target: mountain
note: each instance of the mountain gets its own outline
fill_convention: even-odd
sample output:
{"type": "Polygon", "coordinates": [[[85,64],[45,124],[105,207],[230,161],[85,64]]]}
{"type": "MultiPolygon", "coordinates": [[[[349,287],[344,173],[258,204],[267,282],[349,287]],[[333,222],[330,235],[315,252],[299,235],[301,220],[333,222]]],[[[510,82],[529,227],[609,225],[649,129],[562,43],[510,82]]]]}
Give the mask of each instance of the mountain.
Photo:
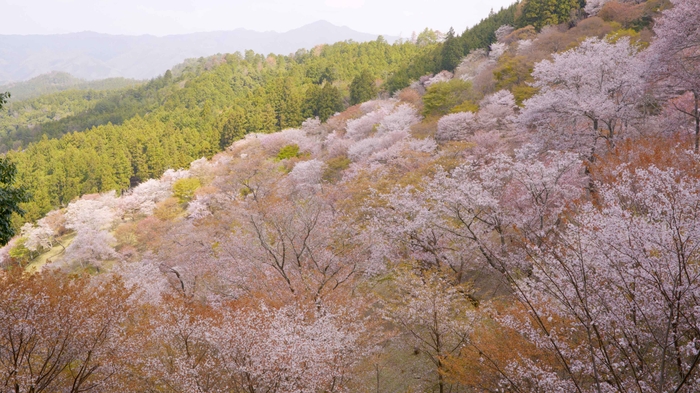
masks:
{"type": "Polygon", "coordinates": [[[355,31],[347,27],[336,26],[326,21],[317,22],[283,33],[271,32],[259,32],[243,29],[159,37],[148,35],[137,36],[113,35],[86,32],[55,35],[0,35],[0,83],[26,80],[53,71],[66,72],[78,78],[91,80],[118,77],[145,79],[154,77],[186,59],[208,56],[218,53],[233,53],[237,51],[253,50],[258,53],[290,54],[301,48],[310,48],[317,45],[349,40],[360,42],[375,40],[378,36],[355,31]]]}
{"type": "Polygon", "coordinates": [[[4,85],[0,85],[0,92],[11,91],[11,101],[20,101],[66,90],[113,90],[133,86],[142,82],[123,78],[111,78],[95,81],[87,81],[83,79],[77,78],[65,72],[53,71],[22,82],[15,82],[4,85]]]}

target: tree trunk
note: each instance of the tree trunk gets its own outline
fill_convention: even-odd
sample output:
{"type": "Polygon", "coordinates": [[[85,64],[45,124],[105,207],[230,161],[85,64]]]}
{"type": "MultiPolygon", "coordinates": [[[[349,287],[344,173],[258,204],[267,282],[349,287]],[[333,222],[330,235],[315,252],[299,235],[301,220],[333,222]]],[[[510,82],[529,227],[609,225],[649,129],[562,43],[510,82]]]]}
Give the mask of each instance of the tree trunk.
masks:
{"type": "Polygon", "coordinates": [[[694,152],[697,154],[699,150],[700,138],[700,113],[699,109],[700,101],[700,96],[697,91],[693,91],[694,98],[695,104],[694,112],[695,124],[695,131],[694,152]]]}

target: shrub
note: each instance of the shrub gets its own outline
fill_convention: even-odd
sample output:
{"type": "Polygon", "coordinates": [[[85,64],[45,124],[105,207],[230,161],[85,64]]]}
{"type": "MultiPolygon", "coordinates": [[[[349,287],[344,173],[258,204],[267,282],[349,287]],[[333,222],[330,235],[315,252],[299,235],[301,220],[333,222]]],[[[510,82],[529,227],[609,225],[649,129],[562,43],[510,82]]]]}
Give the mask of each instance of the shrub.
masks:
{"type": "Polygon", "coordinates": [[[178,199],[180,203],[186,203],[190,201],[194,196],[196,190],[201,187],[201,183],[199,179],[195,178],[185,178],[176,181],[172,187],[173,191],[173,195],[178,199]]]}
{"type": "Polygon", "coordinates": [[[458,79],[454,79],[448,82],[435,83],[428,88],[426,93],[423,98],[424,108],[424,115],[439,114],[447,114],[452,108],[461,104],[471,98],[472,94],[471,87],[471,83],[458,79]]]}
{"type": "Polygon", "coordinates": [[[323,174],[322,180],[332,182],[339,181],[342,177],[342,171],[348,168],[351,163],[351,161],[347,156],[343,155],[329,159],[326,163],[326,168],[323,174]]]}
{"type": "Polygon", "coordinates": [[[290,144],[281,148],[278,153],[276,158],[281,161],[282,160],[298,157],[299,155],[299,146],[296,144],[290,144]]]}

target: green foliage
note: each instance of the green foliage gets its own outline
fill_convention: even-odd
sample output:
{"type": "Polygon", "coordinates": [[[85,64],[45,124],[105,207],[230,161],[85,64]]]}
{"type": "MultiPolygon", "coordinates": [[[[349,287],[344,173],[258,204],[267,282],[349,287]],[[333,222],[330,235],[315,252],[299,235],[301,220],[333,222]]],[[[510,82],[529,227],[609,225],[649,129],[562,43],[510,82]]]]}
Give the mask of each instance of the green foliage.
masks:
{"type": "Polygon", "coordinates": [[[195,191],[201,187],[201,181],[197,178],[185,178],[177,180],[172,186],[173,194],[174,197],[178,198],[180,203],[186,203],[190,201],[194,196],[195,191]]]}
{"type": "Polygon", "coordinates": [[[220,137],[219,147],[223,150],[229,146],[235,141],[244,137],[247,132],[246,126],[247,126],[246,114],[243,108],[239,107],[234,107],[228,111],[220,118],[216,127],[219,129],[220,137]]]}
{"type": "Polygon", "coordinates": [[[526,84],[523,84],[515,86],[511,89],[515,99],[515,101],[518,106],[522,106],[524,101],[534,96],[538,91],[535,87],[530,86],[526,84]]]}
{"type": "Polygon", "coordinates": [[[9,251],[9,256],[22,266],[26,265],[27,263],[31,261],[32,257],[32,253],[25,245],[26,239],[21,237],[9,251]]]}
{"type": "Polygon", "coordinates": [[[420,46],[426,46],[436,44],[438,41],[438,32],[429,28],[425,28],[416,38],[416,44],[420,46]]]}
{"type": "Polygon", "coordinates": [[[495,31],[500,27],[504,25],[509,25],[514,26],[516,23],[516,15],[518,8],[518,3],[515,3],[510,6],[502,9],[495,13],[491,13],[488,17],[482,20],[474,26],[466,30],[462,35],[460,39],[464,48],[464,54],[468,53],[472,50],[482,48],[487,48],[496,41],[495,31]]]}
{"type": "Polygon", "coordinates": [[[460,41],[461,41],[455,34],[454,30],[451,27],[443,44],[441,55],[441,69],[446,70],[453,71],[460,62],[465,53],[465,49],[460,41]]]}
{"type": "MultiPolygon", "coordinates": [[[[15,187],[14,185],[17,172],[16,166],[5,156],[0,159],[0,245],[6,245],[15,234],[15,228],[13,224],[13,215],[22,215],[26,212],[19,207],[20,203],[29,201],[30,196],[26,191],[24,187],[15,187]]],[[[10,93],[0,93],[0,111],[10,97],[10,93]]]]}
{"type": "Polygon", "coordinates": [[[569,22],[573,12],[581,8],[585,5],[585,0],[526,0],[524,4],[522,14],[518,21],[518,27],[524,27],[528,25],[532,25],[538,30],[545,26],[569,22]]]}
{"type": "Polygon", "coordinates": [[[55,93],[68,90],[95,91],[102,91],[123,89],[129,87],[133,87],[142,83],[136,80],[123,78],[110,78],[101,80],[89,81],[84,80],[63,72],[52,72],[47,74],[41,75],[26,81],[0,86],[0,90],[7,90],[11,92],[13,97],[13,101],[20,101],[30,99],[44,95],[55,93]]]}
{"type": "Polygon", "coordinates": [[[283,78],[277,78],[267,85],[266,93],[268,101],[272,106],[275,113],[276,129],[283,129],[299,127],[304,121],[302,110],[303,101],[302,86],[297,79],[288,76],[283,78]]]}
{"type": "Polygon", "coordinates": [[[515,25],[518,2],[510,6],[490,15],[471,28],[467,29],[461,36],[454,36],[454,31],[448,34],[445,42],[441,44],[437,43],[437,35],[429,29],[424,30],[416,39],[418,46],[422,49],[417,56],[413,58],[405,68],[396,71],[386,80],[384,88],[387,92],[392,93],[408,86],[412,80],[416,80],[424,75],[437,73],[443,70],[452,70],[458,65],[462,58],[472,50],[482,48],[487,48],[496,41],[495,31],[503,25],[515,25]]]}
{"type": "Polygon", "coordinates": [[[435,73],[441,71],[441,57],[442,44],[432,44],[434,45],[423,46],[421,52],[410,60],[405,67],[396,71],[389,76],[385,83],[384,88],[387,92],[392,93],[409,86],[411,81],[419,79],[422,76],[435,73]]]}
{"type": "Polygon", "coordinates": [[[86,130],[97,126],[110,124],[117,125],[137,116],[141,116],[160,107],[163,101],[175,87],[172,80],[168,86],[162,77],[136,88],[113,91],[67,91],[24,101],[10,103],[5,111],[0,112],[0,131],[4,130],[6,134],[0,137],[0,151],[4,151],[26,147],[29,143],[39,141],[45,134],[49,139],[58,138],[70,132],[86,130]]]}
{"type": "MultiPolygon", "coordinates": [[[[0,159],[0,245],[5,245],[15,234],[15,229],[12,224],[12,218],[13,214],[23,215],[25,213],[18,204],[29,201],[29,196],[24,187],[14,187],[16,172],[16,166],[5,157],[0,159]]],[[[5,98],[3,96],[0,100],[2,103],[5,98]]]]}
{"type": "Polygon", "coordinates": [[[435,83],[428,88],[426,93],[423,97],[424,109],[424,116],[437,115],[443,115],[449,113],[451,109],[459,105],[472,98],[472,87],[471,83],[458,79],[454,79],[448,82],[435,83]]]}
{"type": "MultiPolygon", "coordinates": [[[[76,124],[75,120],[87,112],[92,110],[105,99],[117,93],[106,91],[82,91],[72,90],[48,95],[37,98],[19,102],[10,102],[0,113],[0,151],[5,152],[11,149],[21,148],[34,141],[40,139],[42,134],[52,137],[59,137],[64,134],[63,129],[70,129],[79,128],[85,125],[95,125],[101,121],[89,121],[84,124],[76,124]],[[65,121],[58,121],[70,117],[70,125],[65,121]]],[[[111,120],[118,120],[112,115],[111,120]]],[[[104,107],[105,111],[110,110],[104,107]]]]}
{"type": "Polygon", "coordinates": [[[354,78],[350,86],[350,104],[353,105],[370,100],[376,97],[377,91],[375,84],[375,80],[368,70],[364,70],[363,72],[354,78]]]}
{"type": "Polygon", "coordinates": [[[339,156],[330,159],[326,161],[326,168],[323,174],[322,178],[324,181],[331,182],[339,181],[342,177],[342,171],[348,168],[352,161],[346,156],[339,156]]]}
{"type": "Polygon", "coordinates": [[[476,113],[479,109],[479,108],[478,104],[474,103],[473,101],[467,100],[449,110],[450,113],[469,112],[476,113]]]}
{"type": "Polygon", "coordinates": [[[497,67],[494,71],[494,76],[496,83],[496,89],[500,90],[505,89],[510,90],[514,95],[517,104],[521,106],[523,101],[533,96],[538,91],[528,83],[532,81],[531,74],[533,70],[534,64],[526,58],[522,56],[514,56],[505,54],[499,58],[497,67]]]}
{"type": "Polygon", "coordinates": [[[343,110],[344,108],[342,95],[339,89],[328,82],[321,87],[314,85],[310,86],[306,94],[306,98],[304,104],[304,117],[308,118],[313,117],[318,117],[324,122],[334,114],[343,110]]]}
{"type": "Polygon", "coordinates": [[[283,160],[298,157],[299,155],[299,146],[295,144],[291,144],[285,146],[281,148],[276,156],[277,160],[283,160]]]}

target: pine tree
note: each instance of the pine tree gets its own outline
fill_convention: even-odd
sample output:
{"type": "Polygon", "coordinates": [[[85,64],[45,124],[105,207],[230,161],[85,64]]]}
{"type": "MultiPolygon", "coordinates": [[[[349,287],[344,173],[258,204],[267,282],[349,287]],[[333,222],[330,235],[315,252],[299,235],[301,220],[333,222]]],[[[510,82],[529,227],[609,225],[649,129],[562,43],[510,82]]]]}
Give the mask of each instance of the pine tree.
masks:
{"type": "Polygon", "coordinates": [[[451,71],[454,70],[461,60],[465,52],[460,39],[455,36],[454,28],[450,28],[447,34],[442,50],[441,56],[442,60],[441,63],[442,69],[451,71]]]}
{"type": "Polygon", "coordinates": [[[338,112],[343,110],[343,105],[342,96],[340,90],[329,83],[326,83],[323,87],[320,92],[319,106],[316,115],[324,122],[333,115],[338,112]]]}
{"type": "Polygon", "coordinates": [[[329,83],[325,83],[323,87],[317,85],[313,85],[308,88],[304,104],[304,117],[308,118],[313,117],[319,117],[321,121],[325,122],[329,118],[335,113],[343,110],[343,101],[341,91],[329,83]]]}
{"type": "Polygon", "coordinates": [[[374,79],[368,70],[364,70],[363,72],[354,78],[350,86],[350,104],[353,105],[370,100],[376,96],[377,90],[374,81],[374,79]]]}

